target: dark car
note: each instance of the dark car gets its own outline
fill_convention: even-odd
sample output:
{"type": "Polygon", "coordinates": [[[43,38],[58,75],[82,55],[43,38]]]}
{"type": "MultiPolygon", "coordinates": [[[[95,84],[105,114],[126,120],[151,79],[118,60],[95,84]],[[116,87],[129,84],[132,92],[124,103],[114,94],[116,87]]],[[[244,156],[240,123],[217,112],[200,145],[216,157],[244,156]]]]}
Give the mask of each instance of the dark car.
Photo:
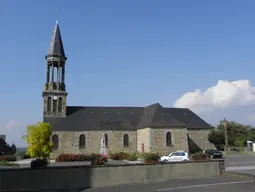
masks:
{"type": "Polygon", "coordinates": [[[223,155],[222,152],[221,152],[216,149],[207,149],[209,150],[205,150],[204,152],[207,156],[209,158],[222,158],[223,155]]]}

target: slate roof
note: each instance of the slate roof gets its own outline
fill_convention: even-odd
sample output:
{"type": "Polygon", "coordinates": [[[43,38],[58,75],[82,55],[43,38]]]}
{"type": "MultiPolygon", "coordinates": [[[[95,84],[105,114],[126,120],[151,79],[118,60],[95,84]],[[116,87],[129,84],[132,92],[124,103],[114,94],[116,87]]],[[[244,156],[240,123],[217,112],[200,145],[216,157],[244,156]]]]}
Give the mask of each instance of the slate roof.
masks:
{"type": "Polygon", "coordinates": [[[64,49],[61,35],[59,25],[57,20],[55,27],[52,37],[52,38],[49,49],[48,48],[48,53],[47,57],[51,56],[58,57],[64,57],[65,59],[65,53],[64,49]]]}
{"type": "Polygon", "coordinates": [[[185,108],[164,108],[158,103],[145,107],[111,107],[75,106],[71,106],[67,107],[67,114],[66,118],[49,117],[45,117],[43,121],[51,123],[54,131],[71,131],[94,130],[136,130],[140,128],[151,127],[151,128],[170,127],[186,127],[190,129],[208,128],[208,129],[212,128],[211,126],[190,110],[185,108]]]}

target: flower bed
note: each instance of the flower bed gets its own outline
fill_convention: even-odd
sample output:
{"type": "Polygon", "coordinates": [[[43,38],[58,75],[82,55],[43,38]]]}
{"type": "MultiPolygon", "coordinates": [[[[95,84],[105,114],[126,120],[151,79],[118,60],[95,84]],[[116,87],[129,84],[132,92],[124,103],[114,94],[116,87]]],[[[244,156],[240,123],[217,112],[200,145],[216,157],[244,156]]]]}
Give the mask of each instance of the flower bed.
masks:
{"type": "Polygon", "coordinates": [[[195,160],[203,160],[207,158],[207,155],[205,153],[199,152],[200,153],[196,153],[192,155],[192,159],[195,160]]]}
{"type": "Polygon", "coordinates": [[[17,159],[18,158],[14,155],[3,155],[1,156],[0,157],[0,161],[16,161],[17,159]]]}
{"type": "Polygon", "coordinates": [[[103,165],[108,162],[108,157],[106,155],[98,154],[91,154],[91,164],[94,165],[103,165]]]}
{"type": "Polygon", "coordinates": [[[56,157],[55,162],[78,162],[91,161],[91,164],[94,165],[102,165],[108,162],[108,157],[104,155],[98,154],[94,154],[95,153],[91,154],[61,154],[56,157]]]}
{"type": "Polygon", "coordinates": [[[55,160],[55,162],[76,162],[87,161],[91,161],[91,155],[83,154],[61,154],[57,156],[55,160]]]}

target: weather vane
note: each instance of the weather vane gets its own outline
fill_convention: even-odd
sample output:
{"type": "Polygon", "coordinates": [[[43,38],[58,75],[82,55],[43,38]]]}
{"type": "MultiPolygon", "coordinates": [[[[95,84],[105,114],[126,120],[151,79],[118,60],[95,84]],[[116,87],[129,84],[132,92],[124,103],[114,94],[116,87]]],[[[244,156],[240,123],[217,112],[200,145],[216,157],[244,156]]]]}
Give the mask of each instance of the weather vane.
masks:
{"type": "Polygon", "coordinates": [[[56,21],[58,22],[58,20],[59,8],[57,8],[57,17],[56,21]]]}

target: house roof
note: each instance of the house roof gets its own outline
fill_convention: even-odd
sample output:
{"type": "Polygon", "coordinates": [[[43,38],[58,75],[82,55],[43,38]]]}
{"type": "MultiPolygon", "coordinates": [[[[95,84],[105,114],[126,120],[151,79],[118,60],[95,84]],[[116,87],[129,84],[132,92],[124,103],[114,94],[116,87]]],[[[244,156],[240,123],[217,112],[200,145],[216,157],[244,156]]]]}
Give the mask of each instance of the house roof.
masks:
{"type": "Polygon", "coordinates": [[[140,128],[151,127],[151,128],[168,127],[186,127],[190,129],[200,129],[198,128],[208,129],[212,127],[190,110],[182,108],[164,108],[158,103],[144,107],[111,107],[75,106],[71,106],[67,107],[67,115],[65,118],[61,117],[44,117],[44,122],[49,122],[52,126],[54,131],[71,131],[94,130],[136,130],[140,128]]]}

